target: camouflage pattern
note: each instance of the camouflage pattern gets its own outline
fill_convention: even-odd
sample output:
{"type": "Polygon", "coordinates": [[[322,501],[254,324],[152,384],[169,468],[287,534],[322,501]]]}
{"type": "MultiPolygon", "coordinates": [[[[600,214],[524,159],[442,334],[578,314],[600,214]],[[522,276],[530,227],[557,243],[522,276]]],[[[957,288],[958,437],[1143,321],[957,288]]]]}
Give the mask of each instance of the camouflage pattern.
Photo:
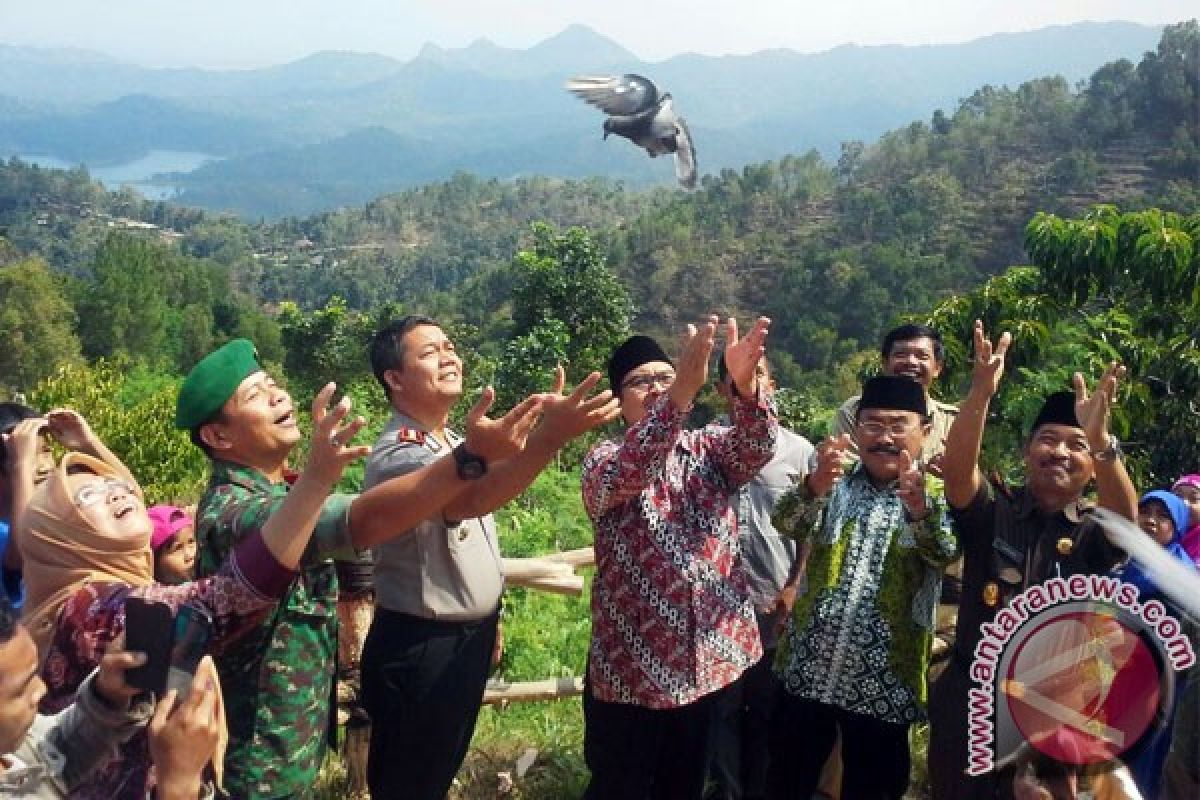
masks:
{"type": "MultiPolygon", "coordinates": [[[[325,504],[299,574],[277,608],[257,627],[215,655],[224,694],[230,739],[225,765],[225,787],[239,800],[310,796],[329,743],[337,656],[337,578],[332,555],[353,556],[348,535],[348,511],[354,496],[330,495],[325,504]]],[[[210,481],[196,516],[197,566],[199,576],[214,574],[240,539],[261,528],[285,499],[290,483],[273,484],[259,471],[215,460],[210,481]]]]}

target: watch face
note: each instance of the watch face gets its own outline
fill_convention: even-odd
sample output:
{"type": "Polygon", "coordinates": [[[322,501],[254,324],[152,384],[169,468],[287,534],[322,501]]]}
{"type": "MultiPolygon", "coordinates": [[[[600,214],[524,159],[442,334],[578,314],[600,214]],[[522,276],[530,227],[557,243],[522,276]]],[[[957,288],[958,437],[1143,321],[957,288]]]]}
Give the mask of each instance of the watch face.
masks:
{"type": "Polygon", "coordinates": [[[478,456],[467,451],[461,445],[452,452],[456,462],[458,476],[463,480],[476,480],[487,472],[486,462],[478,456]]]}
{"type": "Polygon", "coordinates": [[[477,459],[471,459],[460,463],[458,471],[461,478],[467,480],[472,480],[480,478],[485,473],[485,468],[483,462],[477,459]]]}

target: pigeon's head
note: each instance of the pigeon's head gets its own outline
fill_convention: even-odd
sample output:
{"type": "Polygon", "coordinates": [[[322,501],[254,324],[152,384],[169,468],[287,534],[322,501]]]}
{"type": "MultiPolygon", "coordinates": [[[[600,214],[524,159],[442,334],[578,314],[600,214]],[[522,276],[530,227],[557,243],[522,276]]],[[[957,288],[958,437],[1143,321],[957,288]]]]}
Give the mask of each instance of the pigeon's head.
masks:
{"type": "Polygon", "coordinates": [[[614,132],[613,119],[610,117],[606,117],[603,124],[603,139],[606,140],[609,135],[614,132]]]}

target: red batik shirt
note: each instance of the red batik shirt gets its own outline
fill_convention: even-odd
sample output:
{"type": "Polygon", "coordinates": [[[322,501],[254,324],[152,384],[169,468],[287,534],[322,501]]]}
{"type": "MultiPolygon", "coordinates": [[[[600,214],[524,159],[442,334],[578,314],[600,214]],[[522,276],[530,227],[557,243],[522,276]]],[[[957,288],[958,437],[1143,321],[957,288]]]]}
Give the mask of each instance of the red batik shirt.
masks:
{"type": "Polygon", "coordinates": [[[676,407],[665,393],[652,400],[645,417],[627,430],[622,441],[605,441],[592,448],[583,465],[583,500],[595,529],[596,574],[592,590],[592,627],[588,679],[591,691],[598,700],[661,709],[680,707],[731,683],[762,656],[762,647],[741,564],[736,515],[738,490],[771,459],[779,426],[769,396],[736,399],[731,427],[712,425],[698,431],[683,430],[687,412],[676,407]]]}

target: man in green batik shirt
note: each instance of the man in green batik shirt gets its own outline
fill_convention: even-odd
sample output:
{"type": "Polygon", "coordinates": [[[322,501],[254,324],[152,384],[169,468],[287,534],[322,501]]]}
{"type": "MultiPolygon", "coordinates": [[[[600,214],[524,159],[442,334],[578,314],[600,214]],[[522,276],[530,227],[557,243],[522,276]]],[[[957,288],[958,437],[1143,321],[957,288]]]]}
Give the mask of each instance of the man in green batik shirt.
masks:
{"type": "MultiPolygon", "coordinates": [[[[224,693],[230,738],[225,764],[225,786],[239,800],[311,796],[330,736],[337,643],[337,581],[333,558],[377,545],[435,514],[459,497],[486,468],[486,464],[517,454],[537,419],[542,397],[531,396],[498,421],[484,417],[494,393],[489,389],[467,416],[466,439],[449,458],[383,483],[360,495],[330,494],[328,485],[315,492],[306,473],[294,478],[286,469],[287,458],[301,437],[291,397],[260,366],[252,343],[237,339],[205,357],[186,378],[177,401],[176,422],[210,458],[213,474],[197,511],[198,575],[213,574],[241,538],[269,525],[314,530],[297,578],[274,611],[239,637],[216,658],[224,693]]],[[[346,457],[364,457],[370,448],[345,446],[363,424],[361,417],[333,436],[346,457]]],[[[346,414],[350,403],[345,397],[331,413],[346,414]]]]}
{"type": "Polygon", "coordinates": [[[772,517],[777,530],[797,539],[807,583],[778,646],[775,668],[785,690],[771,724],[768,798],[811,798],[840,728],[844,766],[843,797],[901,798],[909,786],[908,726],[925,718],[927,668],[943,566],[957,556],[958,543],[948,524],[941,481],[926,472],[918,460],[930,425],[924,389],[911,378],[884,375],[865,382],[857,410],[855,437],[861,462],[845,467],[851,440],[846,434],[821,444],[815,471],[780,500],[772,517]]]}

